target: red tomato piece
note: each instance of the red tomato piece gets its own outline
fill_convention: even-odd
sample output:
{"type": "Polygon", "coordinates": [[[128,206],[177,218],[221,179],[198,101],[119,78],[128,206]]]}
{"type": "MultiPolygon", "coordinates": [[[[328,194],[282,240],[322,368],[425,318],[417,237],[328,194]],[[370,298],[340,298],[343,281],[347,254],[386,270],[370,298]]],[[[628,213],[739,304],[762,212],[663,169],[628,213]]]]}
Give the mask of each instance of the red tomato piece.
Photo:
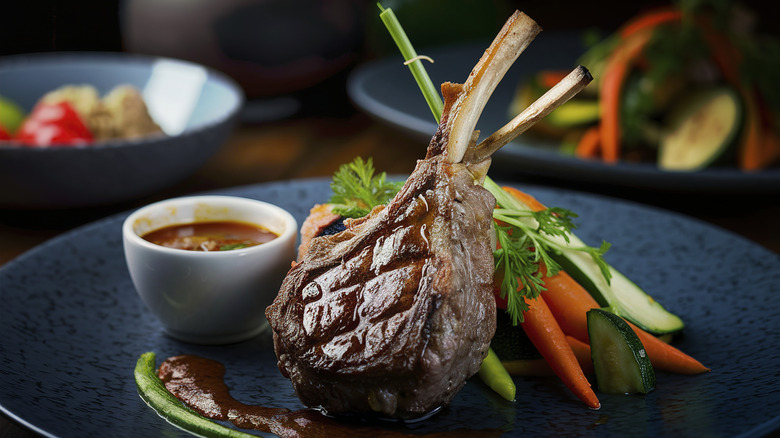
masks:
{"type": "Polygon", "coordinates": [[[32,146],[55,146],[85,144],[93,141],[93,136],[78,114],[69,103],[64,101],[53,104],[38,104],[28,118],[24,121],[17,134],[17,138],[20,142],[32,146]]]}

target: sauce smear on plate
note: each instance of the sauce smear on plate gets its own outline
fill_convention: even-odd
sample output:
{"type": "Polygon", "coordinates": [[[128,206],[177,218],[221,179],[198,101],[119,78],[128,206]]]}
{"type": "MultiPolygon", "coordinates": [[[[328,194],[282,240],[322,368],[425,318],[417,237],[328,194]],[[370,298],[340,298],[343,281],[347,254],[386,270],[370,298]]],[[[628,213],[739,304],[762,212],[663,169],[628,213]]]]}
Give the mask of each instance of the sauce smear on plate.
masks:
{"type": "Polygon", "coordinates": [[[168,358],[159,367],[158,376],[164,384],[167,390],[185,404],[205,417],[215,420],[231,422],[240,428],[253,429],[276,434],[281,437],[321,437],[344,436],[380,438],[411,437],[439,437],[443,438],[483,436],[500,436],[502,431],[494,429],[476,431],[461,429],[422,435],[390,430],[365,424],[337,420],[326,416],[313,409],[303,409],[294,411],[284,408],[275,408],[243,404],[232,397],[228,388],[224,381],[225,369],[221,363],[210,359],[192,355],[181,355],[168,358]]]}

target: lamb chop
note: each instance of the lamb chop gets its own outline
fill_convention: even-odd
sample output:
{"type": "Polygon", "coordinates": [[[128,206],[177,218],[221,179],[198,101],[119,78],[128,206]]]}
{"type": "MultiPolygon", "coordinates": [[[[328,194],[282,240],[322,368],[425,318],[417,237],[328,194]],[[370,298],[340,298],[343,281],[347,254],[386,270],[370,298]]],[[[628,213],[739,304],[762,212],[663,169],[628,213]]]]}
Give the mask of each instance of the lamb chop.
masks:
{"type": "Polygon", "coordinates": [[[488,99],[512,63],[542,29],[524,13],[516,12],[507,22],[463,84],[443,83],[444,108],[441,122],[426,152],[400,191],[387,205],[374,208],[366,217],[345,221],[346,229],[334,235],[312,238],[305,253],[288,273],[273,304],[265,310],[271,326],[280,372],[291,380],[295,392],[305,405],[321,408],[331,414],[358,413],[405,418],[423,416],[450,402],[468,379],[478,371],[495,331],[496,309],[493,293],[493,211],[496,199],[482,186],[493,152],[574,94],[592,79],[581,67],[498,133],[477,145],[476,122],[488,99]]]}

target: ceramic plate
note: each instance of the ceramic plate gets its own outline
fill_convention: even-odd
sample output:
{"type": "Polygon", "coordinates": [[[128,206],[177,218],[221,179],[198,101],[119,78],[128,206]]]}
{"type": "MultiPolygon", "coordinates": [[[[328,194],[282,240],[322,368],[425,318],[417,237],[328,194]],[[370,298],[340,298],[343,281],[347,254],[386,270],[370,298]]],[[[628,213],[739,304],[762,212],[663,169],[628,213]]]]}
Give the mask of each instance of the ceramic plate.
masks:
{"type": "MultiPolygon", "coordinates": [[[[548,143],[523,135],[494,154],[493,167],[508,174],[536,175],[567,181],[575,181],[661,191],[672,191],[680,193],[780,193],[780,169],[749,173],[727,168],[716,168],[695,172],[674,172],[662,171],[650,164],[621,163],[609,165],[593,160],[584,160],[559,153],[548,143]]],[[[348,94],[357,106],[369,114],[418,138],[423,144],[427,144],[436,129],[435,121],[420,91],[408,69],[402,65],[402,59],[399,55],[363,65],[351,74],[348,84],[348,94]]],[[[509,121],[509,107],[518,84],[536,71],[547,69],[572,69],[585,49],[579,33],[561,32],[542,32],[531,44],[509,71],[491,98],[477,126],[486,137],[509,121]]],[[[424,65],[435,85],[447,81],[463,83],[489,43],[490,42],[417,50],[435,60],[424,65]]]]}
{"type": "Polygon", "coordinates": [[[166,134],[100,141],[86,146],[31,148],[14,143],[0,144],[0,208],[21,209],[55,209],[98,206],[122,202],[147,196],[182,180],[200,168],[218,151],[235,126],[244,102],[243,92],[232,79],[215,70],[187,61],[122,53],[76,52],[26,54],[0,57],[0,95],[15,102],[28,114],[43,95],[66,85],[91,85],[102,98],[118,85],[131,85],[141,93],[151,116],[166,134]]]}
{"type": "MultiPolygon", "coordinates": [[[[780,257],[733,234],[673,213],[603,197],[542,187],[523,186],[547,205],[566,207],[580,214],[578,234],[590,245],[605,239],[613,244],[607,259],[646,289],[672,311],[682,315],[688,325],[678,346],[712,368],[712,373],[692,377],[657,373],[657,389],[646,396],[613,396],[601,394],[602,410],[589,410],[555,378],[515,378],[519,393],[514,404],[498,398],[477,379],[470,380],[451,406],[429,420],[409,426],[386,426],[418,434],[459,429],[499,429],[523,436],[759,436],[780,427],[777,369],[780,357],[780,277],[780,257]]],[[[125,213],[75,229],[32,250],[0,268],[0,408],[16,421],[46,436],[67,437],[96,436],[187,436],[148,408],[137,394],[132,371],[139,354],[155,351],[159,360],[178,354],[197,354],[223,362],[234,397],[246,403],[301,409],[288,381],[280,375],[267,334],[239,344],[207,347],[177,342],[162,334],[160,325],[145,308],[133,288],[122,253],[121,226],[125,213]]],[[[287,208],[301,223],[311,205],[329,197],[328,180],[318,179],[256,185],[215,192],[264,200],[287,208]]]]}

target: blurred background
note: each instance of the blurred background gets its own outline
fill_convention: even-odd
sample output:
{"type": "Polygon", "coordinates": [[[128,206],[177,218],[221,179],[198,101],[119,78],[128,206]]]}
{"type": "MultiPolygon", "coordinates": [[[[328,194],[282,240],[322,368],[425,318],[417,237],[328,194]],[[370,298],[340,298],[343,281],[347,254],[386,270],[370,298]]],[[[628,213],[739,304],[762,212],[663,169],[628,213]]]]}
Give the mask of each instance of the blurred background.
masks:
{"type": "MultiPolygon", "coordinates": [[[[122,52],[165,56],[197,62],[224,72],[238,82],[247,97],[238,127],[224,146],[201,170],[175,186],[134,202],[71,211],[53,216],[23,211],[3,210],[0,225],[19,235],[31,235],[29,242],[36,242],[81,223],[165,197],[258,182],[331,175],[339,165],[357,155],[372,156],[377,169],[393,173],[408,173],[421,153],[422,142],[361,112],[347,95],[347,78],[358,67],[398,52],[379,19],[376,2],[356,0],[110,0],[80,2],[43,0],[34,2],[6,2],[0,15],[0,57],[41,52],[122,52]]],[[[393,8],[419,52],[424,53],[426,48],[491,39],[513,9],[520,9],[535,19],[547,32],[578,31],[608,35],[637,13],[670,3],[661,1],[627,1],[553,2],[546,0],[511,1],[451,0],[385,0],[383,6],[393,8]]],[[[719,211],[718,196],[694,197],[605,185],[583,183],[577,188],[652,204],[696,215],[736,229],[745,214],[726,218],[719,211]]],[[[740,3],[753,13],[750,20],[756,32],[776,36],[779,31],[772,18],[778,17],[779,3],[753,0],[740,3]]],[[[567,185],[556,178],[512,174],[496,176],[542,184],[567,185]]],[[[765,210],[758,210],[755,217],[765,217],[765,210]]]]}
{"type": "MultiPolygon", "coordinates": [[[[361,63],[398,52],[378,17],[377,2],[362,0],[120,0],[88,1],[41,0],[34,2],[8,2],[0,19],[0,56],[26,53],[64,51],[107,51],[169,56],[201,63],[225,72],[241,84],[249,100],[247,116],[261,119],[303,114],[342,115],[353,111],[347,100],[344,83],[349,71],[361,63]],[[252,111],[261,99],[276,104],[274,114],[252,111]],[[294,97],[298,104],[274,97],[294,97]]],[[[469,0],[385,0],[381,5],[393,8],[417,49],[491,38],[512,10],[519,9],[535,19],[546,31],[567,30],[596,30],[606,35],[616,30],[629,18],[643,11],[670,3],[661,1],[569,1],[519,0],[491,1],[469,0]]],[[[755,13],[757,33],[776,34],[780,31],[770,17],[779,17],[780,7],[776,2],[752,0],[739,2],[755,13]]]]}
{"type": "MultiPolygon", "coordinates": [[[[0,57],[41,52],[122,52],[164,56],[193,61],[217,69],[236,80],[247,96],[237,129],[202,169],[173,187],[135,201],[43,215],[33,211],[0,210],[0,227],[24,240],[23,247],[90,220],[170,196],[239,185],[278,180],[332,175],[339,165],[358,155],[373,157],[377,169],[391,173],[409,173],[425,143],[366,114],[353,103],[347,93],[347,78],[357,67],[399,52],[379,19],[376,1],[348,0],[119,0],[85,1],[44,0],[33,2],[6,2],[0,15],[0,57]]],[[[393,9],[420,53],[429,48],[491,39],[513,9],[520,9],[536,20],[547,32],[572,31],[607,36],[636,14],[670,3],[661,1],[574,1],[386,0],[382,4],[393,9]]],[[[652,204],[698,216],[737,229],[747,211],[731,217],[722,215],[718,196],[689,196],[581,181],[576,188],[652,204]]],[[[758,33],[776,36],[780,30],[773,21],[780,9],[779,3],[753,0],[739,3],[752,12],[750,23],[758,33]]],[[[522,182],[568,186],[570,181],[520,174],[497,174],[522,182]]],[[[758,209],[754,217],[763,218],[768,211],[758,209]]],[[[17,253],[10,249],[1,264],[17,253]]],[[[767,200],[758,198],[756,205],[765,205],[767,200]]],[[[766,236],[750,236],[759,241],[766,236]]]]}

